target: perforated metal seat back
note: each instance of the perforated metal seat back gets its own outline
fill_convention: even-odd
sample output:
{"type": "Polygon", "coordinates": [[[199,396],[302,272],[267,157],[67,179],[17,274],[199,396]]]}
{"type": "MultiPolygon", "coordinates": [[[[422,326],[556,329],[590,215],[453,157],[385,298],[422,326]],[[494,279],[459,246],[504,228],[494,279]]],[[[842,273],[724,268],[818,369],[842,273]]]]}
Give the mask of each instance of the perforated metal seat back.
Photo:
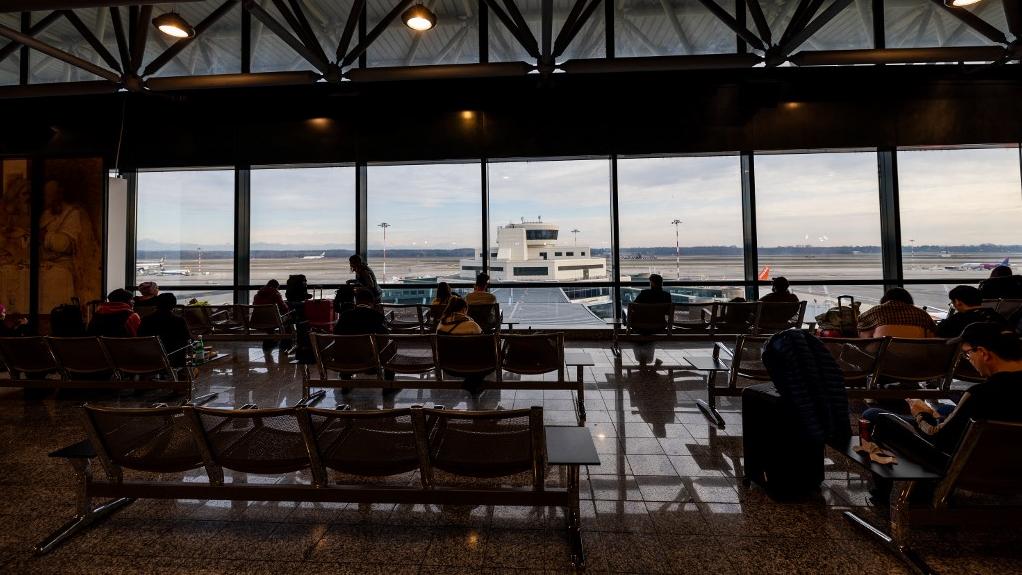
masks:
{"type": "Polygon", "coordinates": [[[756,302],[719,302],[716,308],[716,314],[713,321],[713,327],[716,332],[741,334],[751,332],[756,318],[757,308],[760,304],[756,302]]]}
{"type": "Polygon", "coordinates": [[[389,320],[391,329],[398,332],[420,332],[423,328],[423,318],[421,306],[415,305],[391,305],[383,304],[383,313],[389,320]]]}
{"type": "Polygon", "coordinates": [[[295,409],[269,409],[227,410],[203,408],[194,408],[196,418],[205,435],[213,460],[224,468],[251,473],[264,474],[288,473],[308,468],[311,463],[295,409]]]}
{"type": "Polygon", "coordinates": [[[96,337],[74,337],[70,338],[49,338],[49,345],[55,357],[63,369],[73,373],[87,374],[109,372],[113,369],[104,352],[102,345],[96,337]]]}
{"type": "Polygon", "coordinates": [[[675,303],[673,310],[673,324],[676,329],[680,329],[688,331],[706,331],[709,327],[709,322],[713,315],[713,309],[715,304],[711,302],[705,303],[675,303]]]}
{"type": "Polygon", "coordinates": [[[40,337],[12,337],[8,338],[0,338],[0,353],[9,369],[29,373],[43,373],[56,370],[58,366],[44,338],[40,337]]]}
{"type": "Polygon", "coordinates": [[[666,303],[650,303],[644,304],[632,303],[628,305],[627,322],[628,330],[643,333],[655,334],[666,333],[672,316],[672,304],[666,303]]]}
{"type": "Polygon", "coordinates": [[[435,432],[430,436],[429,445],[430,461],[433,467],[458,475],[483,478],[508,476],[534,469],[534,433],[542,434],[542,424],[537,431],[530,424],[530,410],[513,410],[501,413],[463,412],[425,410],[431,416],[437,417],[435,432]]]}
{"type": "Polygon", "coordinates": [[[952,461],[952,469],[957,462],[963,465],[956,482],[957,487],[987,494],[1015,496],[1022,492],[1022,449],[1018,449],[1022,442],[1022,423],[989,421],[974,422],[958,450],[973,443],[972,447],[964,461],[952,461]],[[971,439],[969,434],[976,434],[971,439]]]}
{"type": "Polygon", "coordinates": [[[334,335],[312,334],[311,338],[313,342],[315,354],[324,369],[344,373],[355,373],[367,371],[377,367],[376,349],[374,340],[372,335],[365,334],[359,335],[334,335]]]}
{"type": "Polygon", "coordinates": [[[474,304],[468,305],[467,315],[475,321],[485,333],[490,333],[500,328],[501,316],[498,302],[493,304],[474,304]]]}
{"type": "Polygon", "coordinates": [[[373,412],[360,412],[314,409],[308,409],[316,449],[324,466],[335,471],[362,476],[387,476],[413,471],[419,466],[414,427],[409,409],[386,410],[373,412]]]}
{"type": "Polygon", "coordinates": [[[117,338],[102,337],[100,340],[115,368],[119,371],[129,374],[150,374],[160,372],[170,372],[168,368],[169,364],[160,341],[156,336],[151,337],[117,338]]]}
{"type": "Polygon", "coordinates": [[[502,368],[507,371],[520,374],[541,374],[563,370],[563,334],[553,334],[507,335],[502,338],[502,368]]]}
{"type": "Polygon", "coordinates": [[[801,321],[805,306],[805,302],[760,302],[758,329],[760,333],[772,333],[795,327],[801,327],[801,321]]]}
{"type": "Polygon", "coordinates": [[[885,342],[884,338],[867,338],[863,339],[851,338],[821,338],[821,341],[834,358],[844,376],[846,385],[863,387],[869,378],[875,371],[885,342]]]}
{"type": "Polygon", "coordinates": [[[430,371],[435,367],[432,335],[411,335],[392,335],[376,336],[376,343],[380,351],[381,359],[386,369],[399,373],[424,373],[430,371]]]}
{"type": "Polygon", "coordinates": [[[187,328],[193,336],[202,335],[206,335],[212,332],[213,328],[209,315],[209,311],[207,306],[182,306],[180,309],[182,316],[186,323],[187,328]]]}
{"type": "Polygon", "coordinates": [[[905,382],[926,382],[944,380],[957,361],[958,347],[941,339],[915,339],[891,338],[880,360],[879,376],[905,382]]]}
{"type": "Polygon", "coordinates": [[[770,381],[770,376],[762,360],[763,351],[770,337],[744,336],[739,338],[736,346],[734,366],[740,377],[762,381],[770,381]]]}
{"type": "Polygon", "coordinates": [[[483,334],[481,335],[440,335],[436,336],[437,362],[437,367],[442,369],[460,373],[486,373],[498,367],[496,336],[483,334]]]}
{"type": "Polygon", "coordinates": [[[91,422],[106,452],[113,463],[129,469],[159,473],[188,471],[202,466],[201,455],[194,435],[186,418],[181,409],[176,407],[139,409],[135,408],[99,408],[84,406],[85,415],[91,422]]]}

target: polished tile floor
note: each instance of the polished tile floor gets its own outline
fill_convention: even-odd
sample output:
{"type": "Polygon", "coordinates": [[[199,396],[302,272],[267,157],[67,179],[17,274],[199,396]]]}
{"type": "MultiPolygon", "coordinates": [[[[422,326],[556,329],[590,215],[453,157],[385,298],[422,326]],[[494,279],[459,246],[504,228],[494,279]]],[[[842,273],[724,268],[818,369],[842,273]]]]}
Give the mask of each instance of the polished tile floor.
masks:
{"type": "MultiPolygon", "coordinates": [[[[569,573],[567,541],[560,512],[552,509],[275,503],[211,501],[139,501],[44,557],[33,557],[29,547],[73,516],[72,481],[65,463],[49,459],[45,453],[85,437],[76,422],[75,406],[85,400],[101,404],[144,405],[161,398],[158,391],[143,395],[106,393],[26,399],[21,390],[5,389],[0,394],[0,573],[325,573],[382,574],[569,573]]],[[[870,506],[866,479],[834,453],[829,453],[826,481],[817,495],[798,503],[774,503],[760,489],[742,487],[742,435],[739,400],[720,400],[728,429],[712,430],[694,407],[694,399],[704,397],[702,375],[696,372],[615,375],[613,358],[607,345],[587,342],[570,346],[590,352],[597,366],[586,369],[588,422],[603,463],[582,471],[583,526],[589,573],[903,573],[907,570],[887,552],[852,528],[840,513],[851,508],[878,525],[884,525],[884,509],[870,506]]],[[[217,406],[289,406],[300,400],[300,372],[276,351],[266,352],[257,344],[220,344],[229,357],[203,367],[195,394],[218,391],[217,406]]],[[[1022,534],[925,529],[914,534],[916,547],[939,573],[1022,573],[1022,534]]],[[[476,400],[463,391],[405,391],[387,402],[399,406],[436,403],[451,408],[507,408],[543,405],[548,423],[571,424],[575,419],[570,391],[488,391],[476,400]]],[[[321,407],[343,402],[366,408],[384,405],[379,390],[361,390],[346,396],[331,390],[321,407]]],[[[707,346],[690,345],[657,351],[666,364],[677,363],[682,355],[709,354],[707,346]]],[[[290,478],[248,477],[248,481],[286,481],[290,478]]]]}

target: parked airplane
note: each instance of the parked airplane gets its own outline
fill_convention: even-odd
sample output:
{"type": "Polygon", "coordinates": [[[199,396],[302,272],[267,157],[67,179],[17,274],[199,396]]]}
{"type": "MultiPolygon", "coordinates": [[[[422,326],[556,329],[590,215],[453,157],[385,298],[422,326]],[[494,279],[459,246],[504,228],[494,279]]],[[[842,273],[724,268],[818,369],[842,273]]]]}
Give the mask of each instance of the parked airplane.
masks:
{"type": "Polygon", "coordinates": [[[950,266],[945,269],[966,271],[991,270],[999,266],[1009,266],[1009,258],[1005,257],[1000,263],[989,263],[969,262],[960,264],[957,266],[950,266]]]}
{"type": "Polygon", "coordinates": [[[324,259],[325,257],[325,252],[322,252],[320,255],[316,256],[305,256],[300,259],[307,260],[315,260],[324,259]]]}
{"type": "Polygon", "coordinates": [[[161,257],[158,262],[138,262],[136,266],[137,270],[136,270],[139,275],[143,275],[151,272],[155,273],[163,269],[165,262],[165,257],[161,257]]]}
{"type": "Polygon", "coordinates": [[[165,276],[169,275],[182,276],[190,276],[192,272],[188,269],[175,269],[169,270],[165,269],[161,269],[157,274],[165,276]]]}

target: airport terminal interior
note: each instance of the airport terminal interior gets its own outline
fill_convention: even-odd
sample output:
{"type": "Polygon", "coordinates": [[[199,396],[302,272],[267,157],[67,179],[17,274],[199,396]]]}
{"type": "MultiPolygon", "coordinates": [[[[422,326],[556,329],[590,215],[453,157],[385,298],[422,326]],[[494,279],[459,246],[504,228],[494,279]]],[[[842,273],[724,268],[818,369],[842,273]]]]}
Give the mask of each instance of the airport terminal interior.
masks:
{"type": "Polygon", "coordinates": [[[0,573],[349,573],[353,574],[792,573],[1022,574],[1022,236],[1022,0],[0,0],[0,573]]]}

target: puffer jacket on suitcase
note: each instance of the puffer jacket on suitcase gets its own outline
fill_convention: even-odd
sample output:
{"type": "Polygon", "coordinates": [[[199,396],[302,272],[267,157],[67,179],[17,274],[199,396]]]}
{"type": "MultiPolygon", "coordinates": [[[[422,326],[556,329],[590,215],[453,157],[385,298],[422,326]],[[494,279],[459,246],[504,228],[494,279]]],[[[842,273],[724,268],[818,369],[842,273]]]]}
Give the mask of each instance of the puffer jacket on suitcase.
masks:
{"type": "Polygon", "coordinates": [[[849,407],[843,374],[833,357],[821,341],[807,332],[797,329],[790,329],[778,333],[771,338],[764,349],[762,359],[773,383],[784,400],[793,406],[807,438],[814,441],[840,444],[848,439],[851,433],[848,419],[849,407]]]}

